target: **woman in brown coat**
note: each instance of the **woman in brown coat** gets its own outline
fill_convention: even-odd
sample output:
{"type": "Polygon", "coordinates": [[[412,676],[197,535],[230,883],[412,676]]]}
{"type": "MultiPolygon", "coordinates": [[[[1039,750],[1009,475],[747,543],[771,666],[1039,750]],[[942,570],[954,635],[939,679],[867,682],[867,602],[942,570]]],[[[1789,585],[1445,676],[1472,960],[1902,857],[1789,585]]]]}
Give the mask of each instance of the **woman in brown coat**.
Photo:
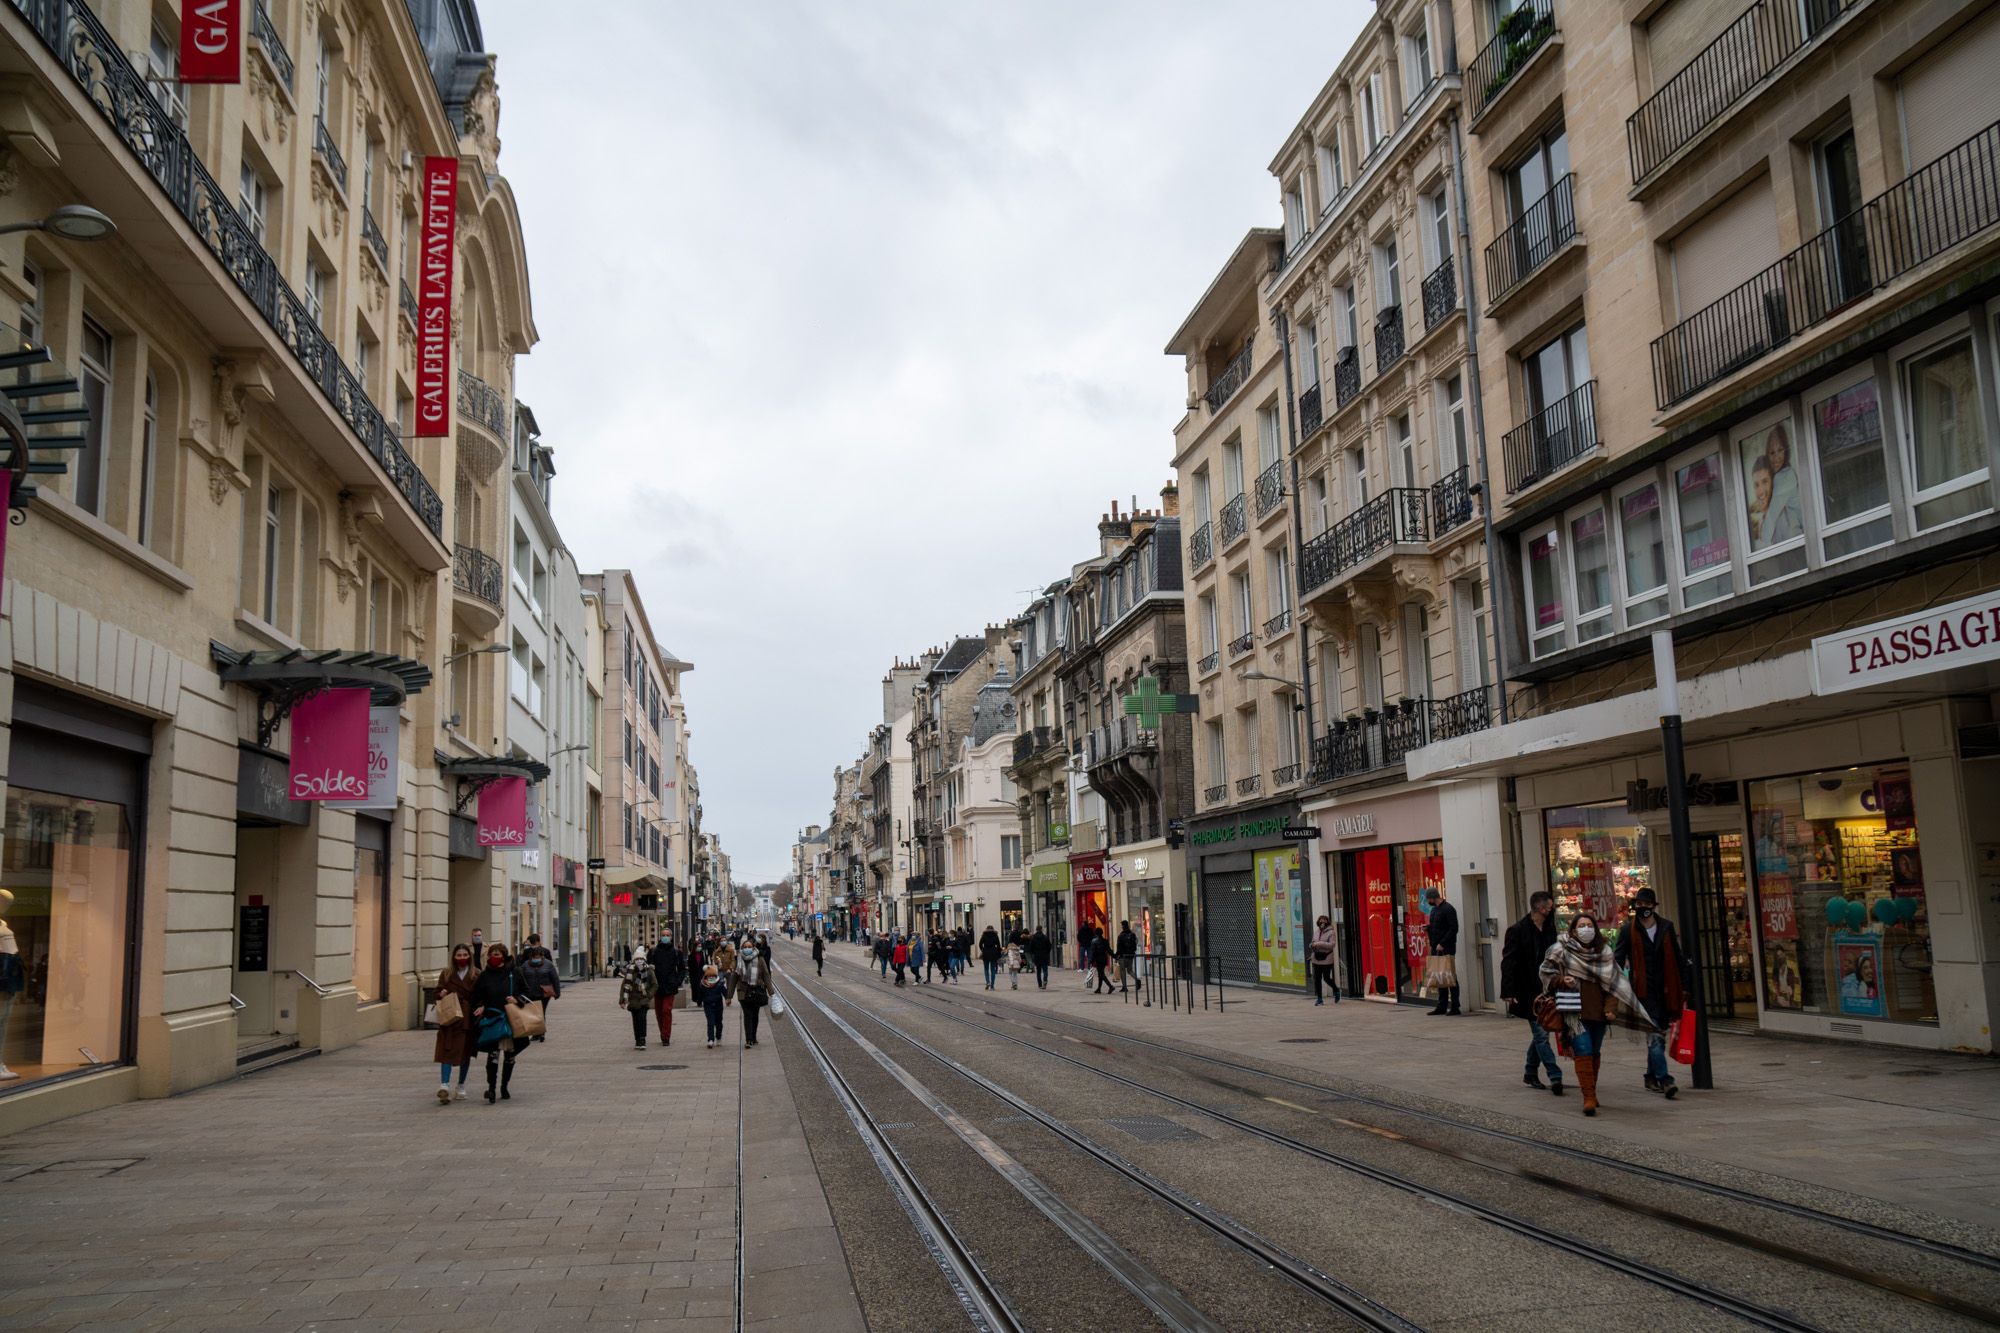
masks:
{"type": "Polygon", "coordinates": [[[437,1092],[438,1103],[445,1104],[455,1099],[450,1083],[453,1066],[457,1068],[456,1100],[463,1100],[463,1088],[473,1057],[475,1045],[474,1027],[470,1020],[472,1005],[471,997],[478,973],[470,948],[462,943],[453,948],[452,962],[440,975],[436,988],[436,998],[440,1000],[447,994],[456,995],[459,1006],[459,1019],[449,1024],[441,1024],[437,1030],[433,1058],[440,1066],[440,1083],[437,1092]]]}

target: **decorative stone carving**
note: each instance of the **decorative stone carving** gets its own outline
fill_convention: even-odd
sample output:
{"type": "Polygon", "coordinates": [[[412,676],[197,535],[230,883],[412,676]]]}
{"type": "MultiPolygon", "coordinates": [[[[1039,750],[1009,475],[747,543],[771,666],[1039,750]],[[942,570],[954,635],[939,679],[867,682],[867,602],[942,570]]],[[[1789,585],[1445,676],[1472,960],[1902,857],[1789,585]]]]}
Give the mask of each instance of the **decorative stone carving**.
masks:
{"type": "Polygon", "coordinates": [[[19,158],[10,146],[0,143],[0,196],[10,195],[17,187],[19,179],[19,158]]]}
{"type": "Polygon", "coordinates": [[[319,157],[315,153],[311,178],[311,199],[319,214],[319,227],[322,234],[332,239],[340,239],[344,230],[346,206],[336,186],[328,174],[319,157]]]}
{"type": "Polygon", "coordinates": [[[262,47],[258,45],[253,48],[260,52],[259,58],[245,63],[260,135],[266,142],[281,146],[288,141],[292,115],[290,100],[267,69],[261,55],[262,47]]]}

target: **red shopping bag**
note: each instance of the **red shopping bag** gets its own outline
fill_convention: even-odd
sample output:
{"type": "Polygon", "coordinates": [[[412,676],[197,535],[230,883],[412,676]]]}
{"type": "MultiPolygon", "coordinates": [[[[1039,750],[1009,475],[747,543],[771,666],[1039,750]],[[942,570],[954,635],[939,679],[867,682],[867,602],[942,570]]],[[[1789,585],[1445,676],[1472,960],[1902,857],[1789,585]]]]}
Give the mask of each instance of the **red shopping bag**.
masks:
{"type": "Polygon", "coordinates": [[[1671,1058],[1676,1062],[1690,1066],[1694,1061],[1697,1016],[1692,1006],[1685,1008],[1676,1027],[1670,1049],[1671,1058]]]}

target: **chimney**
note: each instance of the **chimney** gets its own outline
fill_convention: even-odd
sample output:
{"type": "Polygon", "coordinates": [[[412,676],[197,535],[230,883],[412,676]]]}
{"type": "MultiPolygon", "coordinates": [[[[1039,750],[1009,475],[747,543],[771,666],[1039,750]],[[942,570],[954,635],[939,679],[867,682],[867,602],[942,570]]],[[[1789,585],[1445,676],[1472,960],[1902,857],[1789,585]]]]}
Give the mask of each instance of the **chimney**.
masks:
{"type": "Polygon", "coordinates": [[[1169,482],[1161,489],[1161,514],[1165,517],[1177,517],[1179,513],[1178,502],[1178,490],[1176,482],[1169,482]]]}

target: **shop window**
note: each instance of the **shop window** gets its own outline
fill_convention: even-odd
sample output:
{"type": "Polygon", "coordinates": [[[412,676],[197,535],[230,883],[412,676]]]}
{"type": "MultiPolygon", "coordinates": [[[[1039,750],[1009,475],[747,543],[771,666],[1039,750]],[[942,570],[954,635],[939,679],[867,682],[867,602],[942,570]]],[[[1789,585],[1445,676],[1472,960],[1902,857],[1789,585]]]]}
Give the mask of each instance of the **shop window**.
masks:
{"type": "Polygon", "coordinates": [[[1732,554],[1728,530],[1720,454],[1711,451],[1673,469],[1683,605],[1690,608],[1729,594],[1732,587],[1732,554]]]}
{"type": "Polygon", "coordinates": [[[1964,518],[1990,508],[1989,469],[1972,343],[1967,337],[1906,360],[1903,371],[1908,420],[1916,527],[1923,530],[1964,518]]]}
{"type": "Polygon", "coordinates": [[[1589,912],[1607,933],[1625,920],[1630,899],[1642,888],[1652,886],[1650,837],[1646,829],[1631,817],[1622,801],[1602,804],[1552,808],[1545,813],[1546,850],[1559,927],[1580,913],[1589,912]]]}
{"type": "Polygon", "coordinates": [[[1803,571],[1807,564],[1801,467],[1794,444],[1795,435],[1789,407],[1759,419],[1755,425],[1732,436],[1742,500],[1740,533],[1746,540],[1746,569],[1752,586],[1803,571]]]}
{"type": "Polygon", "coordinates": [[[389,864],[385,824],[369,818],[357,817],[354,853],[353,984],[358,1002],[369,1003],[384,999],[388,962],[388,882],[389,864]]]}
{"type": "Polygon", "coordinates": [[[1766,1009],[1935,1024],[1937,1017],[1924,870],[1909,770],[1901,765],[1845,769],[1748,783],[1766,1009]]]}
{"type": "Polygon", "coordinates": [[[1637,625],[1666,616],[1670,609],[1660,486],[1651,480],[1618,496],[1616,502],[1619,530],[1620,570],[1622,577],[1626,625],[1637,625]]]}
{"type": "Polygon", "coordinates": [[[1820,493],[1820,545],[1824,558],[1830,561],[1888,544],[1893,538],[1881,405],[1876,380],[1871,369],[1808,395],[1808,424],[1813,436],[1820,493]]]}

